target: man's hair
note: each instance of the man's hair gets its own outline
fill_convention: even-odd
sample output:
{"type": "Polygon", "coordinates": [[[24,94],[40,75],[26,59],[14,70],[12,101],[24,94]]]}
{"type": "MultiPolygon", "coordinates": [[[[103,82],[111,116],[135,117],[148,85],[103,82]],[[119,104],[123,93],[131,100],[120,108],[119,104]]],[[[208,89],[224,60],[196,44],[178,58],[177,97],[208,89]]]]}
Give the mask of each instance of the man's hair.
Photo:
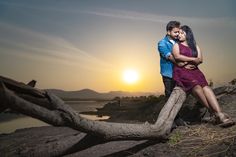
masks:
{"type": "Polygon", "coordinates": [[[178,21],[169,21],[167,25],[166,26],[166,31],[170,31],[174,28],[179,28],[180,26],[180,22],[178,21]]]}

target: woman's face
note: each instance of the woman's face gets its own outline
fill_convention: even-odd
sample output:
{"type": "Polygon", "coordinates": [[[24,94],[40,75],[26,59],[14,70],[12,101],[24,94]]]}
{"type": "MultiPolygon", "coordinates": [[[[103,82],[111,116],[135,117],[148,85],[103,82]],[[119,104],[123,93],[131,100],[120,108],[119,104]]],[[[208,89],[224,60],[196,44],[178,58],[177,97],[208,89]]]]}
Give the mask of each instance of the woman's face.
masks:
{"type": "Polygon", "coordinates": [[[179,41],[181,41],[182,42],[186,40],[186,34],[181,28],[179,31],[179,37],[178,35],[179,41]]]}

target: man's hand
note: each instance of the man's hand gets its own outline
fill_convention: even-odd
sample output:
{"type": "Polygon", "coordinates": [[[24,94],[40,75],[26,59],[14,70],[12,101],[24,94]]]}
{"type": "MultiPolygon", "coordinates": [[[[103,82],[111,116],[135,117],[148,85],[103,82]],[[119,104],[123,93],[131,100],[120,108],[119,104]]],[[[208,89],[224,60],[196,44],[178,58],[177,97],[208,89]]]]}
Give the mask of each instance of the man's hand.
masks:
{"type": "Polygon", "coordinates": [[[186,65],[187,64],[189,63],[187,62],[177,62],[177,64],[176,62],[177,66],[182,67],[186,65]]]}
{"type": "Polygon", "coordinates": [[[191,70],[195,69],[197,66],[192,64],[188,64],[183,67],[190,70],[191,70]]]}

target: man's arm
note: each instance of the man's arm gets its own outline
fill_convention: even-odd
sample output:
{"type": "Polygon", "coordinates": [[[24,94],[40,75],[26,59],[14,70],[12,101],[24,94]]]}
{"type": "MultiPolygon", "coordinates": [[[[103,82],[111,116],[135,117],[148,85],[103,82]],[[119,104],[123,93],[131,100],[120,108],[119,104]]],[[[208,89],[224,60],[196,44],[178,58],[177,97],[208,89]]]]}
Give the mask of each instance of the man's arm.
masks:
{"type": "MultiPolygon", "coordinates": [[[[178,66],[181,67],[185,66],[189,63],[188,62],[180,61],[177,62],[172,54],[168,57],[168,59],[178,66]]],[[[194,66],[194,65],[193,64],[193,66],[194,66]]]]}
{"type": "Polygon", "coordinates": [[[161,56],[166,59],[169,60],[175,64],[176,64],[181,67],[187,64],[187,62],[176,62],[176,61],[173,55],[172,56],[172,52],[168,52],[170,51],[167,49],[166,43],[161,41],[161,42],[158,43],[158,49],[160,53],[161,56]]]}
{"type": "Polygon", "coordinates": [[[169,57],[171,54],[171,53],[167,47],[166,43],[164,41],[160,41],[158,44],[158,50],[161,56],[162,57],[166,59],[169,59],[169,57]]]}

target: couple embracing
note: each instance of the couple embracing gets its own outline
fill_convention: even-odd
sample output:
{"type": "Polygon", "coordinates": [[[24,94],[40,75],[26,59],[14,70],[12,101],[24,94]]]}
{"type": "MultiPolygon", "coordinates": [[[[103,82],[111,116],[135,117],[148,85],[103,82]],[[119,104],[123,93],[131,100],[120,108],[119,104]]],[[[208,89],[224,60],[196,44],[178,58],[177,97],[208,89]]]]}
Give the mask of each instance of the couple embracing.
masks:
{"type": "Polygon", "coordinates": [[[180,22],[176,21],[170,21],[166,27],[167,34],[158,44],[158,50],[160,54],[160,68],[163,81],[165,88],[165,95],[168,99],[174,87],[177,86],[181,87],[187,94],[191,94],[197,98],[208,110],[213,116],[217,122],[221,126],[225,127],[234,125],[236,123],[225,113],[224,113],[220,107],[215,95],[211,88],[209,87],[205,77],[198,67],[203,61],[202,53],[199,47],[196,43],[193,33],[190,27],[186,25],[180,26],[180,22]]]}

